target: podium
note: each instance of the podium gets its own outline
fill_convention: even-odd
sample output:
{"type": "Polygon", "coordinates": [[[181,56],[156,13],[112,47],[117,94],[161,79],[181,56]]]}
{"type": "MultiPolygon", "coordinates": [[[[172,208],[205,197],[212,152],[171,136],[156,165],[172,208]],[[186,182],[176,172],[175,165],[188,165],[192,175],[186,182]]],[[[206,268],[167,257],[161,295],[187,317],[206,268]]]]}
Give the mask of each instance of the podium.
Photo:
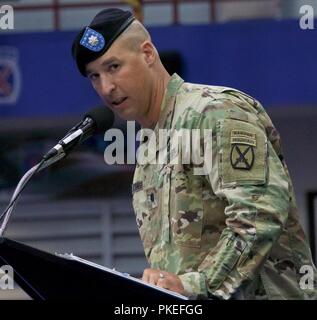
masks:
{"type": "Polygon", "coordinates": [[[55,255],[23,244],[1,236],[0,241],[0,267],[3,265],[10,265],[14,270],[14,281],[32,298],[36,300],[66,300],[83,299],[106,300],[112,302],[147,302],[152,303],[165,302],[176,303],[187,298],[171,291],[147,284],[138,279],[131,276],[93,263],[72,255],[55,255]]]}

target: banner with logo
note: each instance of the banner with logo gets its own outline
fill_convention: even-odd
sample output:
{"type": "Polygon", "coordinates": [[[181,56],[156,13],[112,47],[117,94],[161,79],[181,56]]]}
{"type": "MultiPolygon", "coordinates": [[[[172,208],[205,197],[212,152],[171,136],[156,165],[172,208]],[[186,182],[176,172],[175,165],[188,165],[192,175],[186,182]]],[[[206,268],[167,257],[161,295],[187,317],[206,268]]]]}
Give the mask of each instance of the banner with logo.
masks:
{"type": "Polygon", "coordinates": [[[4,46],[0,46],[0,105],[9,104],[16,104],[19,100],[21,85],[21,72],[19,66],[19,55],[18,50],[14,47],[4,46]]]}

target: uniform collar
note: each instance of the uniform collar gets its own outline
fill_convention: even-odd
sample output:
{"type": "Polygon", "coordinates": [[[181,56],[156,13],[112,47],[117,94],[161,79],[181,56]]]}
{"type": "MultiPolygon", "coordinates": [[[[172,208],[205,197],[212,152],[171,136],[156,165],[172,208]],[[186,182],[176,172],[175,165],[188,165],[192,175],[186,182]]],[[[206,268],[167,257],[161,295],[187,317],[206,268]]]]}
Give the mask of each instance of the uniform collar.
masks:
{"type": "MultiPolygon", "coordinates": [[[[147,143],[149,149],[150,148],[155,147],[154,154],[159,150],[159,129],[171,129],[171,127],[176,99],[177,93],[184,81],[180,76],[174,73],[171,77],[167,85],[161,106],[160,110],[160,116],[158,121],[154,129],[154,135],[156,140],[154,144],[151,142],[151,138],[155,138],[152,135],[147,143]]],[[[141,132],[141,141],[143,141],[143,135],[141,132]]]]}
{"type": "Polygon", "coordinates": [[[159,129],[164,128],[170,129],[171,125],[171,121],[167,120],[171,120],[173,111],[174,109],[176,98],[177,93],[179,89],[184,82],[184,81],[180,76],[175,73],[174,73],[170,79],[167,86],[161,106],[161,110],[159,120],[155,128],[155,130],[159,129]]]}

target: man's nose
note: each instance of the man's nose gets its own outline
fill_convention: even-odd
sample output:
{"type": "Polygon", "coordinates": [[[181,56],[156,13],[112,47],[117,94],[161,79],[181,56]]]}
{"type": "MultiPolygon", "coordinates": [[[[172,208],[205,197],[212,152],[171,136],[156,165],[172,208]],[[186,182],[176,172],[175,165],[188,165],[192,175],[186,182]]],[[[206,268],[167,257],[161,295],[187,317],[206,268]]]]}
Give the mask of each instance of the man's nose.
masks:
{"type": "Polygon", "coordinates": [[[115,86],[113,82],[109,79],[103,78],[101,82],[101,90],[102,96],[107,97],[112,93],[115,88],[115,86]]]}

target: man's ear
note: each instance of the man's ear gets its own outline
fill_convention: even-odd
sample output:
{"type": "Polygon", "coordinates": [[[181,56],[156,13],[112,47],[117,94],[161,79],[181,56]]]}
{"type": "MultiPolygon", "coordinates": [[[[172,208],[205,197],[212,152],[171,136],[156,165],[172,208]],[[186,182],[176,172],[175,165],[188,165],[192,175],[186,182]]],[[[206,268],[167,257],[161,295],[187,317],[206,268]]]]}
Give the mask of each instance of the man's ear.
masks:
{"type": "Polygon", "coordinates": [[[141,53],[144,55],[145,61],[149,66],[153,65],[153,64],[156,60],[156,50],[154,46],[151,41],[145,40],[141,45],[141,53]]]}

